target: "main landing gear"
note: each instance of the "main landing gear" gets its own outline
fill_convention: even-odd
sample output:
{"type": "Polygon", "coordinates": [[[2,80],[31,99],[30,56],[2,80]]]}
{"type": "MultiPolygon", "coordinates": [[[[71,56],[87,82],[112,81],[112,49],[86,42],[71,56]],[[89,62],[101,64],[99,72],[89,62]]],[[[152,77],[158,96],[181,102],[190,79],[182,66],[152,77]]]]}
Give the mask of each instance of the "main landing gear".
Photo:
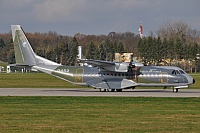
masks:
{"type": "Polygon", "coordinates": [[[122,91],[122,89],[111,89],[110,90],[108,89],[100,89],[102,88],[98,89],[101,91],[99,92],[104,92],[108,91],[106,92],[112,91],[110,92],[115,92],[115,91],[116,90],[116,92],[123,92],[122,91]]]}
{"type": "Polygon", "coordinates": [[[105,92],[110,90],[107,89],[100,89],[102,88],[98,89],[101,91],[99,92],[105,92]]]}

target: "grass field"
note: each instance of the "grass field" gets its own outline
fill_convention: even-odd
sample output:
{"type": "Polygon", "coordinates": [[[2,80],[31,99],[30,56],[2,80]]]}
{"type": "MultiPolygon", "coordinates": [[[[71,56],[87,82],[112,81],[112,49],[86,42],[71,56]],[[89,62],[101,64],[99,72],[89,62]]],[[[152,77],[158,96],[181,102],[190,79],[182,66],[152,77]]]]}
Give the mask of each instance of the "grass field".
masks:
{"type": "Polygon", "coordinates": [[[149,98],[107,97],[0,97],[0,116],[0,132],[163,132],[174,132],[181,133],[185,132],[200,133],[200,98],[149,98]]]}
{"type": "MultiPolygon", "coordinates": [[[[54,77],[47,74],[41,73],[23,73],[25,74],[17,73],[9,73],[11,74],[4,73],[0,73],[0,88],[80,88],[80,86],[77,86],[67,82],[54,77]]],[[[191,74],[191,75],[196,81],[196,83],[195,84],[190,86],[189,88],[194,89],[200,89],[200,73],[196,73],[198,74],[191,74]]],[[[140,86],[139,88],[141,88],[140,86]]],[[[148,86],[147,88],[149,88],[148,86]]]]}
{"type": "Polygon", "coordinates": [[[196,89],[200,89],[200,73],[193,73],[195,74],[190,74],[195,80],[195,84],[193,84],[190,88],[196,89]]]}
{"type": "Polygon", "coordinates": [[[62,80],[49,75],[44,73],[9,73],[10,74],[4,73],[0,73],[0,88],[80,88],[80,86],[77,86],[62,80]]]}
{"type": "MultiPolygon", "coordinates": [[[[182,133],[187,132],[200,133],[200,98],[168,98],[136,97],[129,98],[131,97],[0,97],[0,132],[4,133],[11,132],[137,132],[171,132],[182,133]]],[[[67,88],[79,87],[43,73],[30,73],[22,74],[18,73],[6,74],[0,73],[0,87],[3,88],[67,88]]],[[[200,74],[192,74],[196,81],[195,85],[194,85],[189,88],[200,88],[200,74]]]]}

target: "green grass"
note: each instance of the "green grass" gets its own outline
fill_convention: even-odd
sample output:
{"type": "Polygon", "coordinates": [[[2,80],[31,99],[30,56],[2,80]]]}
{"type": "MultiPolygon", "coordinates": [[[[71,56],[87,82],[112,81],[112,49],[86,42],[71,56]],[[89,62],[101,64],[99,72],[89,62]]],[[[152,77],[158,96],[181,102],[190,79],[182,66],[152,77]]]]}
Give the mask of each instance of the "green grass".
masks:
{"type": "Polygon", "coordinates": [[[6,68],[8,63],[6,62],[2,62],[0,59],[0,66],[3,66],[4,67],[4,71],[6,71],[6,68]]]}
{"type": "MultiPolygon", "coordinates": [[[[4,73],[0,73],[0,88],[37,88],[79,88],[82,86],[77,86],[62,80],[49,75],[44,73],[9,73],[11,74],[4,73]]],[[[189,88],[192,89],[199,89],[200,87],[200,73],[196,73],[198,74],[191,74],[191,75],[196,81],[196,83],[195,84],[190,86],[189,88]]],[[[154,87],[144,87],[147,88],[156,88],[154,87]]],[[[159,89],[161,89],[161,87],[156,87],[159,89]]],[[[143,87],[136,87],[139,88],[145,88],[143,87]]]]}
{"type": "Polygon", "coordinates": [[[0,97],[0,126],[1,132],[160,132],[178,132],[193,132],[200,133],[200,98],[145,98],[137,97],[139,98],[117,97],[0,97]]]}
{"type": "Polygon", "coordinates": [[[4,73],[0,73],[0,88],[78,88],[76,87],[80,88],[80,86],[77,86],[62,80],[44,73],[9,73],[10,74],[4,73]]]}
{"type": "Polygon", "coordinates": [[[195,74],[190,74],[195,80],[195,84],[191,85],[191,87],[189,88],[196,89],[200,89],[200,73],[193,73],[195,74]]]}

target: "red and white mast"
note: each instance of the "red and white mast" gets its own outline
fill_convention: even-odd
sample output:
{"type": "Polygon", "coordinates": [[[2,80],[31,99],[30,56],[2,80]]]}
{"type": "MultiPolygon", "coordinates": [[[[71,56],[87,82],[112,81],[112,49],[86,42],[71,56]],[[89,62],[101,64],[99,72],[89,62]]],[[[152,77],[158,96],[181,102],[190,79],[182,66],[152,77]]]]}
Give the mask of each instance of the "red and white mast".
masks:
{"type": "Polygon", "coordinates": [[[142,33],[142,22],[140,22],[139,31],[140,37],[141,39],[143,34],[142,33]]]}

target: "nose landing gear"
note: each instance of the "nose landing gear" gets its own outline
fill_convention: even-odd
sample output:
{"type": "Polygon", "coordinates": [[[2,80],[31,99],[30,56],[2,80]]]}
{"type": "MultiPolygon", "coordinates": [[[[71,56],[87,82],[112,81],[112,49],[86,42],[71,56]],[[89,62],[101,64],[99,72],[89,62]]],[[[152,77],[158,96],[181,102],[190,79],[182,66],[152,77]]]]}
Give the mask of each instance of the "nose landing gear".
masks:
{"type": "Polygon", "coordinates": [[[178,92],[178,88],[173,88],[173,92],[176,93],[178,92]]]}

